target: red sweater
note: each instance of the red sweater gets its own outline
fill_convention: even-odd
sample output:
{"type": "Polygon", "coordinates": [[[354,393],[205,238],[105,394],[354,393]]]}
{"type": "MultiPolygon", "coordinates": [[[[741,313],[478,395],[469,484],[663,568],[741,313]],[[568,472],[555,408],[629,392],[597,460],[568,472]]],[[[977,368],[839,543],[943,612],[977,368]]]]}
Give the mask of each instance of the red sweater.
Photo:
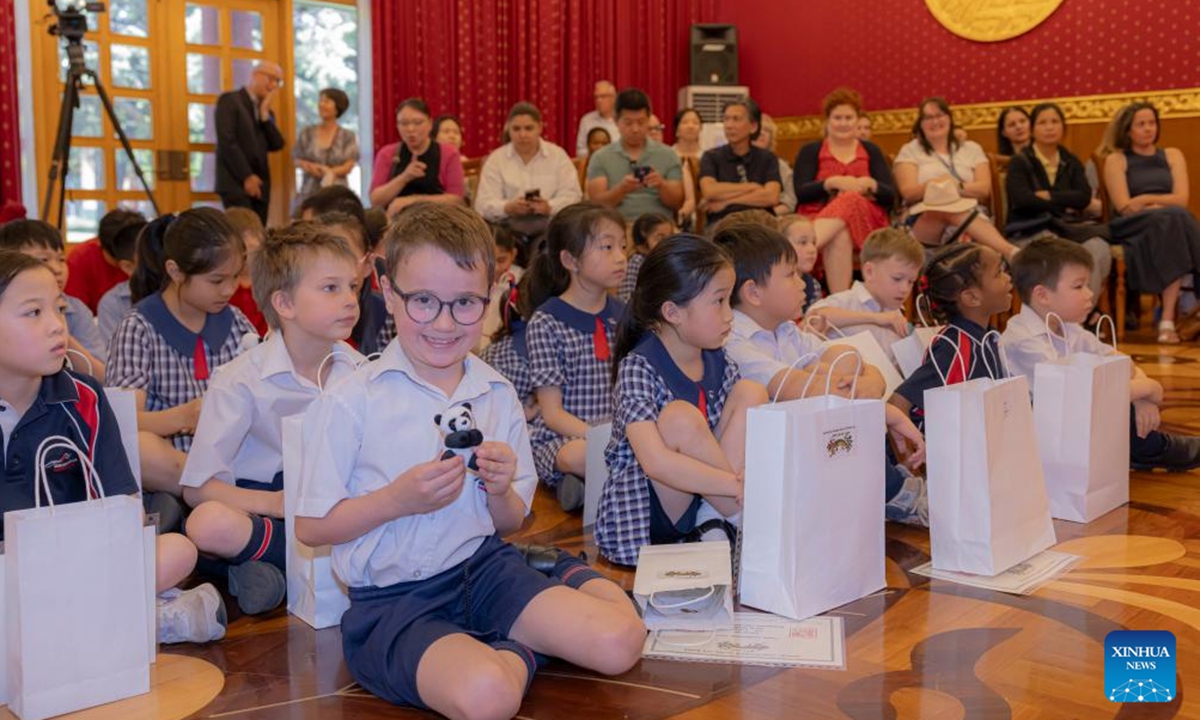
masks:
{"type": "Polygon", "coordinates": [[[65,294],[79,299],[85,303],[92,312],[96,314],[99,301],[108,290],[129,278],[121,269],[109,263],[105,258],[98,239],[94,238],[72,249],[67,258],[69,276],[64,290],[65,294]]]}

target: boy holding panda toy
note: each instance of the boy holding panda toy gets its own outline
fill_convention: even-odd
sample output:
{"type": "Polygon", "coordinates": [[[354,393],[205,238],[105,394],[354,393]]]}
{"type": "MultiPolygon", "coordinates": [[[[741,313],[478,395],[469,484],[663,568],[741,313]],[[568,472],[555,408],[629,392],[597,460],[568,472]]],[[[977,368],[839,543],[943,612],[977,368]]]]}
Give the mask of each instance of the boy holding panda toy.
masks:
{"type": "Polygon", "coordinates": [[[518,529],[529,511],[537,481],[523,408],[509,381],[469,352],[478,344],[495,269],[493,237],[481,219],[466,208],[420,203],[398,216],[385,238],[386,269],[380,284],[398,333],[379,357],[315,400],[304,418],[305,450],[296,523],[297,538],[311,545],[332,544],[334,570],[349,589],[351,605],[342,618],[343,649],[351,674],[363,687],[391,702],[430,709],[450,717],[510,717],[515,715],[541,658],[549,654],[606,674],[624,673],[640,658],[645,628],[623,590],[564,552],[546,574],[529,566],[520,552],[500,538],[518,529]],[[468,449],[450,435],[467,426],[481,434],[465,439],[468,449]]]}

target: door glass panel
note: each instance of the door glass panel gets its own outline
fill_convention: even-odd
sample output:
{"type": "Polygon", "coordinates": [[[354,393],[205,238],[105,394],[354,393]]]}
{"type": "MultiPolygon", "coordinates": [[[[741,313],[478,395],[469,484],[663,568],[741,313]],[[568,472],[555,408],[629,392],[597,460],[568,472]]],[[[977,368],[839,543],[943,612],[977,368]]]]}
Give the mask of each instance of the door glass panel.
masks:
{"type": "MultiPolygon", "coordinates": [[[[101,115],[101,105],[98,95],[80,94],[80,106],[74,110],[72,122],[72,136],[77,137],[91,137],[98,138],[102,136],[103,130],[101,115]]],[[[57,118],[54,125],[57,127],[57,118]]]]}
{"type": "Polygon", "coordinates": [[[233,70],[233,88],[238,88],[245,87],[248,83],[258,60],[248,59],[234,59],[232,68],[233,70]]]}
{"type": "Polygon", "coordinates": [[[74,146],[70,151],[69,166],[66,179],[66,189],[71,190],[102,190],[105,186],[105,167],[103,149],[96,147],[86,147],[74,146]]]}
{"type": "Polygon", "coordinates": [[[187,53],[187,85],[189,93],[198,94],[219,94],[221,90],[221,61],[219,56],[194,53],[187,53]]]}
{"type": "MultiPolygon", "coordinates": [[[[97,42],[90,40],[84,40],[84,60],[86,68],[96,71],[100,70],[99,51],[99,46],[97,42]]],[[[58,47],[59,49],[60,69],[59,78],[60,82],[65,82],[69,65],[67,54],[64,44],[60,43],[58,47]]],[[[93,84],[90,78],[85,78],[85,85],[89,85],[93,84]]]]}
{"type": "Polygon", "coordinates": [[[139,46],[116,44],[110,46],[112,86],[139,89],[146,89],[151,86],[150,77],[150,57],[148,48],[139,46]]]}
{"type": "Polygon", "coordinates": [[[153,139],[153,119],[152,100],[140,98],[117,98],[113,100],[114,111],[124,131],[129,139],[144,140],[153,139]]]}
{"type": "Polygon", "coordinates": [[[139,37],[147,37],[149,24],[146,0],[110,0],[109,5],[110,31],[116,34],[139,37]]]}
{"type": "Polygon", "coordinates": [[[216,143],[215,117],[215,105],[211,104],[190,102],[188,108],[189,142],[196,143],[216,143]]]}
{"type": "Polygon", "coordinates": [[[122,199],[118,201],[118,206],[124,208],[139,212],[148,220],[153,220],[156,216],[153,206],[149,200],[142,200],[122,199]]]}
{"type": "Polygon", "coordinates": [[[185,39],[188,44],[216,45],[220,44],[219,21],[219,12],[217,8],[194,4],[187,4],[185,14],[185,39]]]}
{"type": "Polygon", "coordinates": [[[68,242],[82,242],[96,237],[100,218],[106,213],[106,203],[100,200],[86,199],[84,200],[67,200],[66,205],[66,233],[68,242]]]}
{"type": "MultiPolygon", "coordinates": [[[[127,191],[143,191],[141,183],[123,148],[118,147],[115,151],[116,157],[115,161],[117,189],[127,191]]],[[[134,155],[141,170],[151,190],[155,187],[154,154],[151,149],[134,149],[134,155]]]]}
{"type": "Polygon", "coordinates": [[[215,188],[215,154],[210,152],[190,152],[191,191],[196,192],[213,192],[215,188]]]}
{"type": "Polygon", "coordinates": [[[262,17],[260,13],[251,11],[231,11],[231,40],[234,47],[258,51],[262,51],[262,17]]]}

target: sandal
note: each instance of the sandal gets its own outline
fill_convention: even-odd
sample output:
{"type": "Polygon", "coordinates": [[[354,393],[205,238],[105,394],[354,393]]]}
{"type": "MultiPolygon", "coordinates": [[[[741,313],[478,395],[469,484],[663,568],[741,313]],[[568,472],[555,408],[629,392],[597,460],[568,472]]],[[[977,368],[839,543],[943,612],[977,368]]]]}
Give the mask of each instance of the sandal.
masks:
{"type": "Polygon", "coordinates": [[[1169,324],[1165,323],[1159,323],[1157,340],[1158,344],[1177,345],[1181,343],[1181,339],[1173,323],[1169,324]]]}

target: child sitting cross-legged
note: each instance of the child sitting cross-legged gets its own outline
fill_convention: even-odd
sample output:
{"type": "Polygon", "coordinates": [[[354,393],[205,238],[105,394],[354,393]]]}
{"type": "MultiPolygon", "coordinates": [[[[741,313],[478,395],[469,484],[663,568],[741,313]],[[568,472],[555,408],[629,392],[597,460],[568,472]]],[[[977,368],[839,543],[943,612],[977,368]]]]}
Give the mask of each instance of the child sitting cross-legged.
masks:
{"type": "Polygon", "coordinates": [[[605,454],[610,476],[601,495],[596,524],[596,541],[601,553],[615,564],[635,565],[643,545],[698,541],[729,541],[739,523],[745,456],[747,410],[767,400],[763,385],[743,378],[722,346],[734,322],[729,301],[737,279],[730,257],[722,248],[694,235],[679,235],[666,239],[647,255],[628,309],[618,330],[612,437],[605,454]]]}
{"type": "Polygon", "coordinates": [[[305,446],[296,524],[297,539],[315,546],[331,544],[334,570],[349,589],[351,603],[341,622],[343,648],[350,673],[364,688],[391,702],[426,708],[453,718],[513,717],[543,654],[606,674],[624,673],[639,659],[646,630],[625,592],[564,551],[544,575],[501,537],[518,529],[528,513],[537,482],[524,413],[510,382],[469,352],[479,341],[495,267],[493,240],[484,220],[467,208],[417,202],[398,216],[383,240],[386,258],[381,287],[398,333],[378,358],[328,390],[311,405],[304,420],[305,446]],[[464,441],[473,447],[446,450],[452,434],[464,441]],[[442,433],[448,415],[459,429],[442,433]]]}
{"type": "MultiPolygon", "coordinates": [[[[1094,258],[1079,244],[1055,238],[1033,240],[1013,259],[1013,278],[1022,302],[1021,313],[1009,320],[1001,341],[1005,359],[1011,363],[1010,371],[1027,375],[1032,392],[1036,363],[1051,361],[1068,353],[1117,354],[1117,349],[1100,340],[1081,326],[1092,308],[1094,299],[1089,280],[1094,258]]],[[[1136,470],[1162,469],[1178,472],[1200,467],[1200,438],[1159,431],[1163,387],[1133,364],[1130,388],[1130,464],[1136,470]]]]}
{"type": "Polygon", "coordinates": [[[201,563],[202,570],[226,577],[242,611],[248,615],[269,611],[280,603],[286,595],[282,426],[282,418],[304,412],[322,388],[354,370],[362,356],[345,342],[358,318],[358,291],[361,280],[357,254],[343,238],[311,222],[300,222],[272,232],[251,259],[250,275],[257,302],[272,331],[262,343],[217,369],[208,389],[180,483],[185,501],[194,508],[186,522],[186,533],[204,555],[217,559],[201,563]]]}
{"type": "MultiPolygon", "coordinates": [[[[767,386],[768,396],[782,400],[792,400],[824,393],[827,380],[834,394],[849,396],[853,390],[857,398],[879,398],[886,389],[880,371],[865,363],[858,377],[853,377],[857,363],[851,358],[844,358],[835,365],[834,361],[845,352],[853,352],[848,346],[825,342],[816,336],[801,331],[793,320],[805,297],[805,287],[794,248],[779,232],[759,225],[741,224],[724,228],[713,239],[733,257],[737,276],[733,291],[733,329],[725,345],[727,354],[736,362],[743,376],[767,386]]],[[[885,415],[888,426],[898,443],[909,443],[913,449],[904,465],[917,468],[924,460],[924,440],[905,413],[888,404],[885,415]]],[[[887,464],[886,502],[894,501],[909,474],[892,457],[887,464]]],[[[898,517],[889,504],[889,518],[909,519],[908,514],[898,517]]]]}
{"type": "Polygon", "coordinates": [[[903,307],[921,270],[925,252],[920,243],[906,231],[889,227],[877,230],[868,235],[860,254],[863,280],[855,282],[850,289],[829,296],[813,304],[808,314],[823,318],[846,335],[865,330],[874,336],[888,356],[893,361],[892,345],[911,331],[903,311],[903,307]]]}

